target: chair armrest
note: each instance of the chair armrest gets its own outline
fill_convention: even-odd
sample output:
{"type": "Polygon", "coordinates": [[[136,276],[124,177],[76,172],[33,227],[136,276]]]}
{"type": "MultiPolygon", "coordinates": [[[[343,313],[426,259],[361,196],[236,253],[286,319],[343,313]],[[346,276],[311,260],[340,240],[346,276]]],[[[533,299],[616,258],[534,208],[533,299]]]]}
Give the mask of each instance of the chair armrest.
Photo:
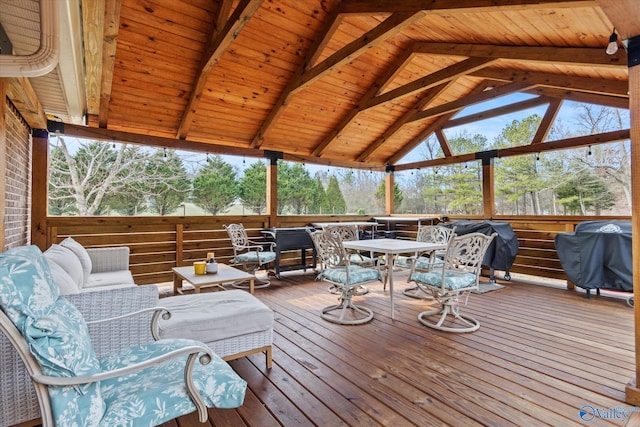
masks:
{"type": "Polygon", "coordinates": [[[130,249],[125,246],[121,246],[117,247],[95,248],[86,248],[92,263],[92,273],[96,273],[125,270],[129,270],[129,261],[130,249]]]}
{"type": "Polygon", "coordinates": [[[115,289],[101,290],[64,296],[78,308],[88,323],[90,335],[96,354],[100,357],[122,349],[153,341],[150,324],[153,316],[153,309],[138,316],[123,318],[112,322],[91,324],[96,321],[121,316],[144,309],[154,308],[158,306],[159,296],[157,287],[153,285],[141,285],[115,289]]]}

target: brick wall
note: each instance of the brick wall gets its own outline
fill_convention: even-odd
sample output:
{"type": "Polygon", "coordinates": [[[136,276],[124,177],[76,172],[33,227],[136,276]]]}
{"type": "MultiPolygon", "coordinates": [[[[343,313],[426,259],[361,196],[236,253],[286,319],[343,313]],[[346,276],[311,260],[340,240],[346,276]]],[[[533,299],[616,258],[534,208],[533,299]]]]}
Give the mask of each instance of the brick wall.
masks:
{"type": "Polygon", "coordinates": [[[7,107],[5,120],[6,126],[6,157],[0,160],[5,162],[6,175],[5,180],[5,214],[3,219],[5,234],[5,249],[30,243],[31,182],[31,142],[30,129],[13,106],[9,103],[7,107]]]}

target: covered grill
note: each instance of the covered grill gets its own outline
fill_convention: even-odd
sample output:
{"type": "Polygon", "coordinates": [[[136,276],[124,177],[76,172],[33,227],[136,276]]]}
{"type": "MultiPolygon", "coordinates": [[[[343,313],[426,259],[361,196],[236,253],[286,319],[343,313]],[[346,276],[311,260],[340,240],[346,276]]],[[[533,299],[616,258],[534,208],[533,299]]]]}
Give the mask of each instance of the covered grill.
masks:
{"type": "Polygon", "coordinates": [[[559,259],[570,281],[578,286],[587,290],[587,297],[590,289],[612,289],[633,292],[632,263],[632,229],[630,221],[612,221],[584,221],[577,225],[574,233],[558,233],[555,238],[555,244],[559,259]]]}
{"type": "Polygon", "coordinates": [[[456,235],[462,235],[475,232],[479,232],[486,235],[497,234],[487,251],[483,260],[483,264],[491,269],[490,277],[491,281],[495,281],[494,269],[505,271],[504,280],[510,280],[509,270],[513,264],[519,248],[518,239],[510,224],[505,222],[485,221],[476,222],[465,220],[460,220],[449,223],[442,224],[443,226],[454,227],[456,235]]]}

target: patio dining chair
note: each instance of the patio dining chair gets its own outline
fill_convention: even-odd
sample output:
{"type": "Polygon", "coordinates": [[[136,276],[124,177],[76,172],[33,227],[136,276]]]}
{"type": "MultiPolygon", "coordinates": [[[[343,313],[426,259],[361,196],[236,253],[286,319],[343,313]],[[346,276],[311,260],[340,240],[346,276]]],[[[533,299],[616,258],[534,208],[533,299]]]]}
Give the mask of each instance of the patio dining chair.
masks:
{"type": "MultiPolygon", "coordinates": [[[[276,254],[274,250],[275,243],[271,242],[260,243],[249,239],[243,224],[231,224],[229,225],[223,225],[227,232],[232,244],[234,256],[230,261],[232,265],[238,265],[251,274],[255,275],[255,272],[266,267],[266,279],[256,278],[254,288],[263,288],[270,285],[268,265],[274,262],[276,258],[276,254]],[[264,250],[265,246],[270,250],[264,250]]],[[[245,283],[234,283],[232,286],[243,289],[249,289],[249,285],[245,283]]]]}
{"type": "MultiPolygon", "coordinates": [[[[359,236],[357,227],[353,225],[334,225],[325,228],[333,236],[337,238],[342,242],[343,241],[359,240],[359,236]]],[[[376,260],[370,257],[364,255],[358,251],[351,251],[344,248],[348,255],[350,264],[357,265],[363,267],[377,267],[376,260]]],[[[363,295],[369,292],[368,288],[364,285],[359,285],[355,291],[354,295],[363,295]]],[[[329,292],[336,294],[341,292],[341,288],[332,283],[329,288],[329,292]]]]}
{"type": "Polygon", "coordinates": [[[321,317],[325,320],[340,324],[361,324],[369,322],[373,317],[373,312],[370,308],[354,304],[352,298],[356,293],[359,286],[363,283],[381,279],[379,269],[359,266],[351,263],[348,255],[339,238],[326,230],[309,231],[317,252],[325,266],[317,278],[330,283],[340,290],[339,303],[322,308],[321,317]]]}
{"type": "Polygon", "coordinates": [[[481,233],[471,233],[465,235],[453,237],[445,253],[443,266],[424,272],[413,269],[409,278],[423,291],[432,295],[440,307],[434,310],[421,311],[418,316],[418,320],[425,326],[448,332],[471,332],[477,330],[480,325],[478,320],[466,314],[461,314],[459,310],[461,298],[465,298],[465,305],[471,291],[479,289],[479,278],[481,271],[481,266],[485,253],[491,242],[497,234],[495,233],[489,236],[481,233]]]}
{"type": "MultiPolygon", "coordinates": [[[[60,295],[45,258],[36,246],[23,246],[0,254],[0,331],[5,334],[24,362],[36,392],[43,426],[157,425],[197,410],[200,422],[208,420],[207,407],[233,408],[242,406],[247,384],[221,359],[199,341],[183,339],[164,339],[120,350],[98,359],[89,337],[89,325],[74,305],[60,295]]],[[[155,310],[152,326],[153,336],[157,337],[157,320],[165,310],[155,310]]],[[[116,321],[126,316],[111,319],[104,319],[96,322],[116,321]]],[[[141,310],[131,315],[138,315],[149,310],[141,310]]]]}
{"type": "MultiPolygon", "coordinates": [[[[405,256],[399,255],[395,260],[394,266],[405,269],[425,272],[435,268],[441,268],[444,264],[443,260],[446,249],[440,250],[418,253],[413,256],[405,256]]],[[[451,228],[445,227],[438,225],[427,225],[419,227],[415,241],[424,242],[440,243],[448,246],[455,234],[455,227],[451,228]]],[[[413,286],[402,290],[403,294],[411,298],[424,299],[432,299],[433,296],[424,292],[424,290],[417,286],[413,286]]],[[[409,275],[407,282],[410,282],[411,278],[409,275]]]]}

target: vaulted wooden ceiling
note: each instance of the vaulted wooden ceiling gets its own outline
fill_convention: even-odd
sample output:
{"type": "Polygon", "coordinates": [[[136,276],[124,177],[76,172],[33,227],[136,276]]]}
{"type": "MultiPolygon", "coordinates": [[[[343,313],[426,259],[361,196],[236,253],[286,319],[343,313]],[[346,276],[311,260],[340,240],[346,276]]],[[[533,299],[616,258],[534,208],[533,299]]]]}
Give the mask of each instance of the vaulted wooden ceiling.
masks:
{"type": "Polygon", "coordinates": [[[68,125],[70,132],[91,136],[125,137],[139,142],[238,154],[259,155],[264,150],[283,152],[286,158],[340,165],[382,166],[397,163],[430,134],[437,135],[445,156],[452,156],[443,129],[471,120],[538,105],[548,105],[542,128],[532,143],[542,143],[562,100],[568,99],[628,109],[628,71],[626,54],[622,48],[613,56],[604,53],[613,25],[600,3],[612,2],[545,0],[177,0],[83,0],[83,10],[88,129],[68,125]],[[464,119],[455,117],[465,107],[517,91],[536,95],[533,99],[464,119]]]}

